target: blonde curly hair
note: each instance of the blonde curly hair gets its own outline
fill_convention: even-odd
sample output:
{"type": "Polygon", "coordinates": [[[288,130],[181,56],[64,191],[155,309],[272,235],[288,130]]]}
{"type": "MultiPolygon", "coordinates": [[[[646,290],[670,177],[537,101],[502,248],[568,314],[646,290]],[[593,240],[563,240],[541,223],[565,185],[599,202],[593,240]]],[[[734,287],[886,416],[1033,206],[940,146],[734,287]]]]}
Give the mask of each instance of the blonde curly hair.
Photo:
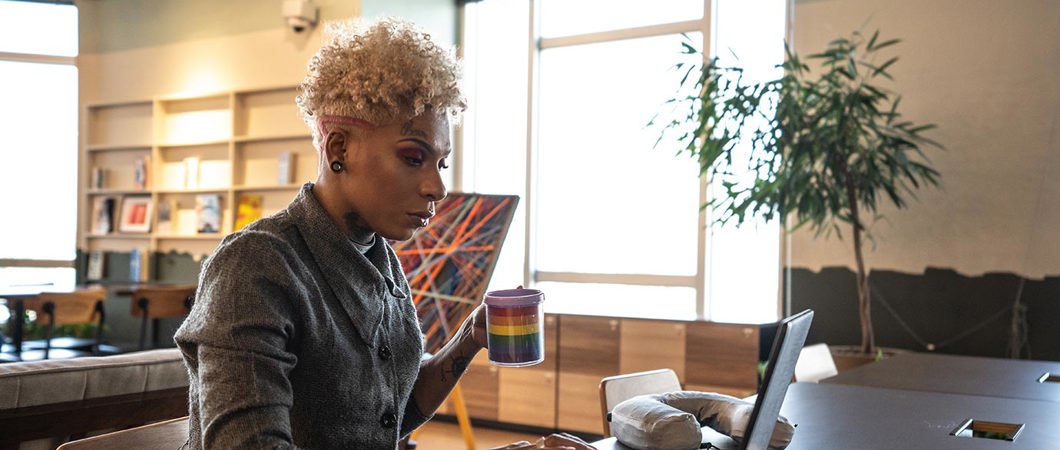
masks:
{"type": "Polygon", "coordinates": [[[304,120],[312,132],[315,146],[319,147],[322,138],[319,117],[338,116],[363,120],[375,125],[383,125],[411,119],[429,109],[446,114],[451,121],[456,121],[467,106],[459,85],[460,67],[451,49],[431,40],[431,36],[408,22],[393,18],[385,18],[374,22],[355,20],[329,24],[325,31],[326,41],[308,63],[306,77],[299,87],[300,93],[296,99],[304,120]]]}

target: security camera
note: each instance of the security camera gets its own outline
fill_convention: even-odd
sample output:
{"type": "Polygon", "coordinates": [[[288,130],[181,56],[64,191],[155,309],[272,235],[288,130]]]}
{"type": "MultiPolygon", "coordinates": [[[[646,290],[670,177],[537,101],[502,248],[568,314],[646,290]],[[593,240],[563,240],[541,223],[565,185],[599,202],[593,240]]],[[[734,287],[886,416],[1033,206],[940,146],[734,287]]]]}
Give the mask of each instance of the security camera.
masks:
{"type": "Polygon", "coordinates": [[[318,10],[311,0],[283,0],[282,7],[282,11],[289,28],[296,33],[300,33],[315,26],[317,22],[317,14],[318,10]]]}

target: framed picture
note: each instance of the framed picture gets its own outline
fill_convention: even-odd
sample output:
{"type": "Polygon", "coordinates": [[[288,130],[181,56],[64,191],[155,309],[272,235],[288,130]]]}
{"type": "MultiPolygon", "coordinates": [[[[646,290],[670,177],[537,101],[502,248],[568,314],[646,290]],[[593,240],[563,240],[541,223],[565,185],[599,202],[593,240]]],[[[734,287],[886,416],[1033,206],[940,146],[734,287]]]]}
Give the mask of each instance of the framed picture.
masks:
{"type": "Polygon", "coordinates": [[[196,196],[197,233],[216,233],[220,232],[221,215],[220,198],[219,194],[201,194],[196,196]]]}
{"type": "Polygon", "coordinates": [[[152,211],[152,202],[150,196],[130,196],[124,198],[122,202],[119,230],[122,232],[149,232],[151,223],[152,211]]]}

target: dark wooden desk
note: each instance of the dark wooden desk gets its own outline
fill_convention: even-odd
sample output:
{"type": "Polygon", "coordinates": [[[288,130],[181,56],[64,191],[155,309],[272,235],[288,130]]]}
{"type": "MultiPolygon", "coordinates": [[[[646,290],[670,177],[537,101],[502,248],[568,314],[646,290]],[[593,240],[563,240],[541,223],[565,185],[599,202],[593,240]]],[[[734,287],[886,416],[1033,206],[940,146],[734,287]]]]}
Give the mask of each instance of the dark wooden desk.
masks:
{"type": "Polygon", "coordinates": [[[1038,381],[1045,373],[1060,377],[1060,362],[1036,361],[947,355],[931,353],[904,353],[877,362],[861,366],[820,382],[824,383],[854,385],[921,391],[926,391],[1060,402],[1060,382],[1038,381]]]}
{"type": "MultiPolygon", "coordinates": [[[[781,413],[797,424],[796,432],[788,450],[855,449],[863,450],[932,449],[1003,449],[1008,450],[1060,448],[1060,403],[1052,402],[890,389],[834,384],[795,383],[790,386],[781,413]],[[1017,440],[1011,442],[989,439],[956,437],[949,434],[967,419],[1026,424],[1017,440]]],[[[612,437],[592,444],[602,450],[628,450],[612,437]]]]}

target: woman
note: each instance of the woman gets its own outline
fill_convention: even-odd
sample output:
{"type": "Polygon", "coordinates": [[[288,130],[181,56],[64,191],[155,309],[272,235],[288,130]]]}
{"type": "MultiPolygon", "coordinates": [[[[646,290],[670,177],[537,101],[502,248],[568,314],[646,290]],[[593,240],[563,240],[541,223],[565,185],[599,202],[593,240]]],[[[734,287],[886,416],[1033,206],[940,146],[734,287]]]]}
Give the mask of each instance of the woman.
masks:
{"type": "Polygon", "coordinates": [[[405,240],[427,224],[446,192],[441,176],[451,151],[449,125],[466,107],[458,86],[459,68],[452,55],[409,24],[387,18],[365,28],[351,22],[330,27],[328,40],[311,60],[297,101],[319,152],[318,180],[305,185],[286,209],[227,237],[203,264],[195,306],[175,337],[190,372],[190,448],[394,448],[399,440],[429,419],[486,341],[483,308],[478,309],[439,353],[421,363],[423,344],[407,281],[386,239],[405,240]]]}

